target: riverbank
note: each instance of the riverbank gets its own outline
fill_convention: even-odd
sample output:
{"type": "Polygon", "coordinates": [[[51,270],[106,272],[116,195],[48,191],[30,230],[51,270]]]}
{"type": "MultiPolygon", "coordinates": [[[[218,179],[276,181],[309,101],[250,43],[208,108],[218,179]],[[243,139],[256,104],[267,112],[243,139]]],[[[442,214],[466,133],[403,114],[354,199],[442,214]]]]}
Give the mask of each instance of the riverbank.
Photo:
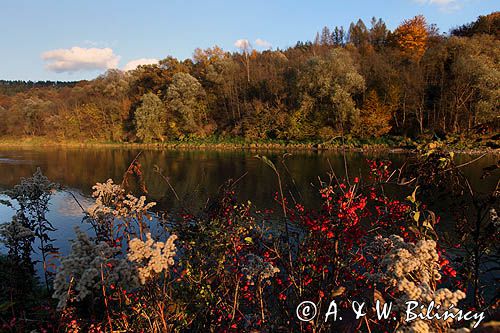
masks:
{"type": "Polygon", "coordinates": [[[453,139],[437,141],[426,138],[414,141],[408,138],[398,137],[391,137],[369,140],[361,140],[348,138],[343,141],[335,140],[324,142],[316,142],[282,141],[278,140],[248,141],[242,138],[233,138],[217,139],[213,138],[179,141],[169,141],[154,143],[114,142],[95,140],[55,140],[44,137],[25,137],[17,139],[0,139],[0,148],[32,148],[55,147],[78,148],[111,148],[176,150],[252,150],[259,151],[272,150],[295,151],[337,151],[364,152],[368,151],[399,152],[412,152],[420,146],[434,142],[445,146],[448,150],[460,153],[476,154],[485,153],[500,154],[500,140],[493,140],[489,138],[453,139]]]}

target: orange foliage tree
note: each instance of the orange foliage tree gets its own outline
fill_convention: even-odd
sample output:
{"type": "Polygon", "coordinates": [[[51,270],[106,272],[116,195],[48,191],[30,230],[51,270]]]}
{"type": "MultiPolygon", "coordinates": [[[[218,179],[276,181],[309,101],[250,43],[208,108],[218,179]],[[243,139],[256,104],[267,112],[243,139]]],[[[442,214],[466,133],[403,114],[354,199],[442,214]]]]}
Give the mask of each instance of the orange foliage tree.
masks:
{"type": "Polygon", "coordinates": [[[428,37],[428,26],[425,17],[421,15],[418,15],[411,19],[403,21],[403,22],[394,32],[395,41],[402,51],[405,56],[418,62],[422,57],[426,49],[428,37]]]}
{"type": "Polygon", "coordinates": [[[355,134],[363,138],[374,137],[378,137],[388,133],[391,129],[390,122],[392,118],[390,107],[381,102],[375,90],[371,90],[368,94],[360,113],[360,120],[354,130],[355,134]]]}

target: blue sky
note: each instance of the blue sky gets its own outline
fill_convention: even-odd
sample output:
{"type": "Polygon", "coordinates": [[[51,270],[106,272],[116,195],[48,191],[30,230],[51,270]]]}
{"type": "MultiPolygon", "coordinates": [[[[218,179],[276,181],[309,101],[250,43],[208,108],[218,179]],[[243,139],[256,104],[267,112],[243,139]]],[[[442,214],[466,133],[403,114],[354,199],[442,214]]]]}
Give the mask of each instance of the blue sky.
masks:
{"type": "Polygon", "coordinates": [[[208,0],[204,1],[180,0],[136,1],[114,0],[1,0],[0,5],[0,79],[43,80],[74,80],[94,78],[108,68],[130,68],[139,63],[151,62],[171,55],[183,59],[191,56],[196,47],[206,48],[216,44],[228,51],[236,51],[235,42],[239,39],[247,39],[257,48],[268,43],[274,48],[285,48],[293,45],[299,40],[312,40],[316,32],[324,26],[348,25],[360,18],[368,24],[372,16],[381,17],[392,30],[403,20],[422,13],[429,22],[437,24],[441,31],[447,31],[452,27],[475,20],[477,16],[486,14],[499,9],[497,0],[364,0],[335,1],[319,0],[264,0],[230,1],[208,0]]]}

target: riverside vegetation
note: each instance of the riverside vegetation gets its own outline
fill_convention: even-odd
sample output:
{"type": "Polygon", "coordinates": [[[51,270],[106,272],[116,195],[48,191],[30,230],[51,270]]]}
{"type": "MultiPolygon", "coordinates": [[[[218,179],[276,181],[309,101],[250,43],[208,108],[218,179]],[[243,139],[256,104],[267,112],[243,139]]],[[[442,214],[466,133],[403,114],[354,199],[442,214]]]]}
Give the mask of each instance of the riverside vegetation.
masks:
{"type": "Polygon", "coordinates": [[[156,65],[148,65],[126,72],[111,70],[94,80],[74,82],[34,82],[0,81],[0,143],[19,144],[22,138],[34,144],[48,142],[147,143],[175,145],[272,146],[292,143],[302,148],[321,147],[377,145],[409,147],[438,138],[457,148],[485,147],[498,148],[498,109],[500,73],[499,64],[500,44],[499,40],[500,14],[495,12],[443,34],[421,16],[406,20],[391,32],[381,19],[373,19],[369,28],[361,19],[346,29],[325,27],[312,41],[298,42],[295,46],[284,49],[257,51],[247,43],[240,43],[240,52],[229,53],[216,46],[203,50],[195,50],[192,59],[180,60],[168,56],[156,65]]]}
{"type": "MultiPolygon", "coordinates": [[[[484,176],[497,182],[492,193],[482,194],[474,192],[460,166],[453,163],[454,155],[436,144],[423,148],[399,169],[393,170],[389,161],[369,160],[370,177],[339,179],[332,169],[325,179],[317,178],[319,208],[309,208],[297,201],[293,191],[285,192],[282,182],[287,173],[285,155],[278,165],[263,156],[257,156],[276,177],[275,209],[258,210],[249,202],[239,202],[237,196],[238,180],[228,180],[200,212],[193,212],[186,206],[176,210],[158,210],[147,198],[138,156],[130,165],[120,184],[110,180],[96,184],[93,189],[94,204],[86,210],[82,226],[77,229],[70,253],[62,258],[51,244],[50,234],[53,228],[46,217],[52,193],[61,187],[49,181],[39,170],[6,193],[9,199],[1,203],[18,208],[11,222],[0,227],[0,238],[7,252],[1,257],[0,324],[3,332],[180,332],[204,331],[215,332],[352,332],[468,332],[473,322],[419,321],[406,323],[400,313],[394,312],[395,320],[375,320],[373,305],[377,301],[393,303],[397,306],[409,300],[483,311],[490,322],[479,327],[486,331],[498,316],[498,287],[484,279],[489,272],[498,272],[499,202],[498,165],[485,169],[484,176]],[[333,298],[343,312],[344,321],[326,322],[318,319],[302,323],[295,315],[295,307],[304,300],[314,301],[324,313],[333,298]],[[440,218],[426,206],[426,201],[440,200],[442,193],[448,197],[455,222],[452,230],[439,229],[440,218]],[[346,310],[354,299],[367,302],[368,317],[357,319],[346,310]],[[33,253],[42,253],[43,276],[35,276],[33,253]],[[408,193],[407,199],[399,200],[391,197],[391,187],[403,187],[408,193]]],[[[172,196],[176,196],[175,187],[166,176],[160,173],[161,179],[167,182],[172,196]]]]}

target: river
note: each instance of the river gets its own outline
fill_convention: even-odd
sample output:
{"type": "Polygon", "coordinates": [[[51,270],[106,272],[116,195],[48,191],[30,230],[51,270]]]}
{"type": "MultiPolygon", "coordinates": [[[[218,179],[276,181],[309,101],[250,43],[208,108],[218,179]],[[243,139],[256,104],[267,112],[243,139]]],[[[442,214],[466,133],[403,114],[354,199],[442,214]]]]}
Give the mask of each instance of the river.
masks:
{"type": "MultiPolygon", "coordinates": [[[[158,202],[158,207],[168,210],[178,208],[179,202],[163,178],[154,171],[156,165],[162,170],[162,174],[169,179],[183,206],[195,210],[204,206],[208,199],[216,194],[220,186],[228,179],[238,180],[237,191],[240,200],[251,200],[257,208],[277,208],[273,198],[278,188],[277,178],[271,169],[255,156],[256,152],[237,150],[228,151],[198,150],[143,150],[139,156],[148,192],[148,200],[158,202]]],[[[51,235],[55,240],[54,245],[59,248],[64,255],[69,249],[69,240],[74,237],[73,226],[81,224],[83,213],[73,196],[77,198],[82,206],[87,207],[91,205],[92,186],[97,182],[103,182],[110,178],[121,183],[124,172],[140,151],[132,149],[108,148],[75,148],[45,147],[28,149],[12,148],[0,148],[0,192],[10,188],[19,182],[21,178],[31,176],[38,167],[51,181],[59,183],[65,189],[54,194],[51,200],[48,219],[56,229],[51,235]]],[[[281,162],[283,152],[258,152],[274,161],[280,171],[286,193],[293,195],[295,199],[309,205],[318,204],[318,190],[319,178],[328,181],[327,173],[333,170],[338,177],[344,177],[346,173],[345,164],[347,164],[349,177],[366,177],[368,170],[366,160],[375,158],[391,160],[395,166],[401,165],[408,156],[404,154],[388,153],[346,153],[345,162],[342,153],[325,151],[295,152],[285,158],[286,169],[281,162]]],[[[491,191],[496,182],[491,179],[480,179],[484,167],[497,163],[498,155],[487,155],[478,161],[463,168],[475,189],[483,192],[491,191]]],[[[12,208],[0,204],[0,223],[9,222],[14,212],[12,208]]],[[[459,164],[475,158],[468,155],[457,155],[455,161],[459,164]]],[[[411,193],[409,188],[396,189],[394,194],[403,197],[411,193]]],[[[445,216],[449,215],[444,206],[439,213],[445,216]]]]}

